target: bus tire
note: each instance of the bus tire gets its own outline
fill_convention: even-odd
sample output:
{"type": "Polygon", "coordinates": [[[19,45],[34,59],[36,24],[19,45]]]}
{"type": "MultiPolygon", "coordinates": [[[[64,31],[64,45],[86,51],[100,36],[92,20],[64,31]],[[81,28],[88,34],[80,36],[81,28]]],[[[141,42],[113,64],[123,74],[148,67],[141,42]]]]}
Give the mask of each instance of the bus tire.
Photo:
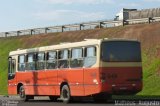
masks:
{"type": "Polygon", "coordinates": [[[64,104],[65,103],[69,103],[71,99],[70,90],[68,86],[69,85],[63,85],[61,91],[61,98],[64,104]]]}
{"type": "Polygon", "coordinates": [[[22,86],[24,85],[20,86],[19,91],[19,95],[21,100],[24,101],[28,101],[29,97],[29,96],[26,95],[25,92],[24,86],[22,86]]]}

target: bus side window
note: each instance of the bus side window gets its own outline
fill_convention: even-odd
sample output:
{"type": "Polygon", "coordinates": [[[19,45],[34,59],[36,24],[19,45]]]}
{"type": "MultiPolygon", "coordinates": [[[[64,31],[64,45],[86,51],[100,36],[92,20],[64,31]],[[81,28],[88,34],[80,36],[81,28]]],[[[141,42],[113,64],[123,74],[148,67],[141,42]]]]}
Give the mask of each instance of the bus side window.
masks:
{"type": "Polygon", "coordinates": [[[9,80],[14,79],[16,70],[16,63],[15,59],[13,59],[10,57],[8,61],[9,61],[8,68],[8,78],[9,80]]]}
{"type": "Polygon", "coordinates": [[[43,52],[39,53],[37,55],[37,60],[36,67],[37,65],[37,70],[41,70],[45,69],[45,53],[43,52]]]}
{"type": "Polygon", "coordinates": [[[47,53],[47,57],[46,66],[47,69],[56,69],[57,67],[57,52],[55,51],[51,51],[47,53]]]}
{"type": "Polygon", "coordinates": [[[72,53],[70,65],[71,68],[82,67],[83,67],[83,49],[81,48],[74,48],[76,49],[72,49],[71,52],[72,53]]]}
{"type": "Polygon", "coordinates": [[[69,50],[66,49],[64,50],[59,51],[58,56],[59,57],[58,64],[58,68],[69,68],[69,50]]]}
{"type": "Polygon", "coordinates": [[[36,63],[35,65],[36,57],[36,56],[33,52],[32,54],[28,54],[27,57],[27,63],[26,61],[27,70],[35,70],[36,68],[36,63]]]}
{"type": "Polygon", "coordinates": [[[18,58],[18,71],[25,71],[25,55],[20,55],[18,58]]]}
{"type": "Polygon", "coordinates": [[[87,47],[86,49],[85,47],[85,52],[84,63],[84,67],[90,67],[96,63],[96,47],[87,47]]]}

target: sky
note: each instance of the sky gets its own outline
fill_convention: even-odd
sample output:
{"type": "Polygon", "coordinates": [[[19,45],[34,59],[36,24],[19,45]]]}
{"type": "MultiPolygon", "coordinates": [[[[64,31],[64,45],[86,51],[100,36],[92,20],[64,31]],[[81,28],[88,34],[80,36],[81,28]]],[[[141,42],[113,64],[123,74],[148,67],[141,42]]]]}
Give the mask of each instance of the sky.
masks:
{"type": "Polygon", "coordinates": [[[137,9],[156,8],[160,8],[160,0],[0,0],[0,32],[14,31],[19,30],[35,28],[47,27],[51,26],[62,25],[78,23],[85,22],[101,20],[107,20],[114,19],[115,15],[123,8],[133,8],[137,9]]]}

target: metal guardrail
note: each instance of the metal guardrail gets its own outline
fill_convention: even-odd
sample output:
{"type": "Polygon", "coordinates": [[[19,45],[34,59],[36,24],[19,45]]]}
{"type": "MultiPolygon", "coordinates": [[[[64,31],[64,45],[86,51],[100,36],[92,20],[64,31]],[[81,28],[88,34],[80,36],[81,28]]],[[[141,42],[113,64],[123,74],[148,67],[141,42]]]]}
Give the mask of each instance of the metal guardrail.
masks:
{"type": "Polygon", "coordinates": [[[102,21],[92,22],[76,24],[67,25],[57,26],[50,27],[38,28],[23,30],[14,31],[6,32],[2,32],[0,33],[0,37],[5,37],[18,36],[31,35],[44,34],[58,32],[63,32],[70,31],[83,30],[99,28],[104,28],[111,27],[122,26],[131,24],[146,23],[158,22],[160,21],[160,17],[152,17],[147,18],[135,19],[121,20],[113,21],[115,20],[108,21],[104,21],[106,20],[102,21]]]}

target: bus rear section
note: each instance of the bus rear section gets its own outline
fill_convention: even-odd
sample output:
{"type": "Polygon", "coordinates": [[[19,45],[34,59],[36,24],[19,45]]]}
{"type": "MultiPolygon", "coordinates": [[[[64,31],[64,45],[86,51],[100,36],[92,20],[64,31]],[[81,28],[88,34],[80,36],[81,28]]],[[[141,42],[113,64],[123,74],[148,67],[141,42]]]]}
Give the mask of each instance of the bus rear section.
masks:
{"type": "Polygon", "coordinates": [[[101,92],[103,92],[108,93],[113,95],[126,94],[135,94],[141,91],[142,89],[142,69],[141,56],[140,43],[137,41],[103,41],[101,45],[101,52],[100,71],[101,90],[101,92]]]}

